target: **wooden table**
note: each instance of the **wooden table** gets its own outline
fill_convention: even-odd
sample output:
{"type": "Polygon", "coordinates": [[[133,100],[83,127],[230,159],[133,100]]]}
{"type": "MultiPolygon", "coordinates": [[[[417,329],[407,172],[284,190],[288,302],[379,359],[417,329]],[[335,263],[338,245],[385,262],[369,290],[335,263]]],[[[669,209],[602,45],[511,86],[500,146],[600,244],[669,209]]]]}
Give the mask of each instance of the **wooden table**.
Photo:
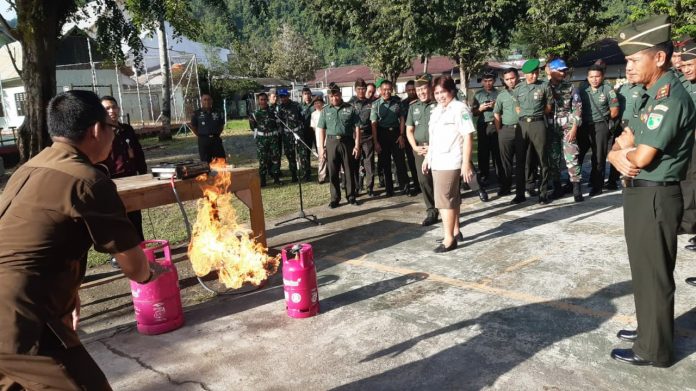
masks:
{"type": "MultiPolygon", "coordinates": [[[[127,211],[140,210],[177,202],[171,187],[170,180],[153,178],[150,174],[136,176],[114,179],[120,196],[125,206],[127,211]]],[[[225,170],[232,173],[230,190],[249,208],[251,228],[257,241],[267,247],[264,213],[262,202],[258,170],[254,168],[233,168],[229,167],[225,170]]],[[[182,202],[201,198],[203,194],[201,188],[194,178],[181,180],[174,180],[175,187],[182,202]]],[[[195,217],[191,220],[195,221],[195,217]]]]}

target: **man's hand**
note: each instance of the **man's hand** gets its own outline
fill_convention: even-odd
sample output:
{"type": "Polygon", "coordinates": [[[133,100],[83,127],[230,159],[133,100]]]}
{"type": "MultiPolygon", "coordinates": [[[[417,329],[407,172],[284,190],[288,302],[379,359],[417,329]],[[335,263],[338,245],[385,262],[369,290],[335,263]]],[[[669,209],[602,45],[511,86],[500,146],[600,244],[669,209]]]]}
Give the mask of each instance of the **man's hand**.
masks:
{"type": "Polygon", "coordinates": [[[361,154],[360,147],[356,145],[353,150],[352,153],[352,154],[355,159],[359,159],[361,154]]]}
{"type": "Polygon", "coordinates": [[[77,331],[80,315],[80,311],[81,303],[79,295],[79,293],[76,297],[76,305],[74,309],[71,314],[72,320],[71,324],[74,331],[77,331]]]}
{"type": "Polygon", "coordinates": [[[461,175],[463,180],[467,183],[471,183],[475,177],[475,175],[472,167],[469,161],[464,161],[461,167],[461,175]]]}
{"type": "Polygon", "coordinates": [[[627,127],[618,138],[616,138],[615,142],[619,144],[620,148],[620,149],[624,149],[631,148],[635,147],[635,137],[632,131],[627,127]]]}
{"type": "Polygon", "coordinates": [[[380,143],[375,141],[374,146],[375,153],[380,154],[382,149],[380,143]]]}
{"type": "Polygon", "coordinates": [[[574,142],[576,139],[577,131],[577,127],[573,127],[568,133],[565,138],[567,142],[574,142]]]}
{"type": "Polygon", "coordinates": [[[427,154],[428,150],[428,146],[419,146],[414,149],[414,151],[420,156],[424,156],[427,154]]]}
{"type": "Polygon", "coordinates": [[[634,150],[634,147],[625,149],[610,151],[608,155],[608,160],[612,165],[618,171],[625,176],[633,178],[639,174],[640,170],[628,160],[626,156],[630,151],[634,150]]]}
{"type": "Polygon", "coordinates": [[[404,135],[399,135],[399,136],[396,141],[396,142],[399,146],[400,149],[404,149],[405,147],[405,139],[404,135]]]}
{"type": "Polygon", "coordinates": [[[422,168],[422,173],[427,175],[429,171],[429,167],[427,159],[425,159],[422,164],[421,170],[422,168]]]}

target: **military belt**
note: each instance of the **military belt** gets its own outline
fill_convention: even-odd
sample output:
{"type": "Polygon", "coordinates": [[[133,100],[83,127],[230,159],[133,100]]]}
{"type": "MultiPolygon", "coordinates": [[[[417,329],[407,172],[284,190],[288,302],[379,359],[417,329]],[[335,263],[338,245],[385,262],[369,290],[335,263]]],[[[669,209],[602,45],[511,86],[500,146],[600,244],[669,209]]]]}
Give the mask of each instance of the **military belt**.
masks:
{"type": "Polygon", "coordinates": [[[519,121],[523,121],[529,123],[539,121],[541,121],[545,118],[542,116],[521,116],[519,121]]]}
{"type": "Polygon", "coordinates": [[[278,131],[266,132],[257,131],[256,135],[257,134],[259,136],[269,137],[270,136],[275,136],[279,134],[279,132],[278,131]]]}
{"type": "Polygon", "coordinates": [[[390,132],[392,131],[399,130],[395,127],[380,127],[377,129],[381,130],[385,130],[390,132]]]}
{"type": "Polygon", "coordinates": [[[627,188],[634,187],[664,187],[680,185],[678,181],[653,181],[647,180],[626,178],[622,178],[622,185],[627,188]]]}
{"type": "Polygon", "coordinates": [[[216,137],[218,138],[221,136],[219,135],[215,135],[211,134],[201,135],[199,133],[199,137],[216,138],[216,137]]]}
{"type": "Polygon", "coordinates": [[[330,138],[338,140],[338,141],[350,139],[352,140],[352,138],[351,136],[343,135],[327,135],[328,138],[330,138]]]}

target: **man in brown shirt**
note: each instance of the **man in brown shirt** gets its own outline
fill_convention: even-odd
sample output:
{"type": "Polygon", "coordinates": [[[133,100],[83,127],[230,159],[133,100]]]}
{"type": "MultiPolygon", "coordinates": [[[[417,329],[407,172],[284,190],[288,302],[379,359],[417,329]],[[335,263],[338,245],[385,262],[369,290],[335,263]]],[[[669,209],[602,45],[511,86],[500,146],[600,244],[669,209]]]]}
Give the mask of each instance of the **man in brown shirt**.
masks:
{"type": "Polygon", "coordinates": [[[97,250],[114,254],[127,278],[143,283],[153,280],[163,269],[155,264],[149,265],[139,245],[140,239],[127,217],[113,181],[92,165],[108,157],[115,134],[119,129],[116,122],[110,119],[97,96],[89,91],[69,91],[54,97],[48,105],[48,127],[54,143],[18,169],[11,177],[0,199],[0,334],[0,390],[31,389],[88,390],[111,390],[105,376],[81,344],[75,330],[79,315],[78,289],[86,269],[87,251],[93,244],[97,250]]]}

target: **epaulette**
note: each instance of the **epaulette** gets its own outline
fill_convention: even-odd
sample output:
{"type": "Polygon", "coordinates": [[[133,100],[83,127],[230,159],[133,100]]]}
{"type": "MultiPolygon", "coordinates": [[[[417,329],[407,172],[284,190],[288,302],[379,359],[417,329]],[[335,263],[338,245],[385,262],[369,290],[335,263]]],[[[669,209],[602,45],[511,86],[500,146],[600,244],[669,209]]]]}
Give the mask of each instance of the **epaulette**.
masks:
{"type": "Polygon", "coordinates": [[[412,100],[410,103],[409,101],[409,106],[414,104],[420,101],[419,99],[416,99],[412,100]]]}
{"type": "Polygon", "coordinates": [[[670,86],[671,85],[667,84],[657,90],[656,94],[655,99],[656,100],[662,99],[668,97],[670,93],[670,86]]]}

